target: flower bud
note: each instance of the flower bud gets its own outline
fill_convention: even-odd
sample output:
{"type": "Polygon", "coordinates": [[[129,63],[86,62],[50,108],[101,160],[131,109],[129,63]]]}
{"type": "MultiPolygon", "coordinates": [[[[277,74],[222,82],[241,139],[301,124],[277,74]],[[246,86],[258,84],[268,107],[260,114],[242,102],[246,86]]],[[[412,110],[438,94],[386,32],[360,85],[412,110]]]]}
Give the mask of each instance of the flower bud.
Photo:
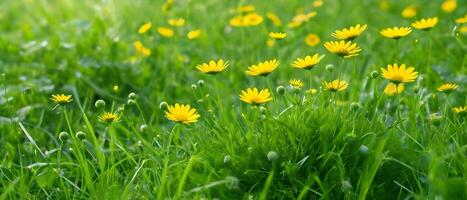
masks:
{"type": "Polygon", "coordinates": [[[229,163],[231,160],[231,156],[230,155],[226,155],[223,160],[224,164],[229,163]]]}
{"type": "Polygon", "coordinates": [[[95,102],[95,107],[101,109],[99,108],[104,108],[106,104],[106,102],[104,100],[100,99],[95,102]]]}
{"type": "Polygon", "coordinates": [[[197,90],[197,85],[193,84],[192,83],[191,88],[195,90],[196,88],[197,90]]]}
{"type": "Polygon", "coordinates": [[[140,132],[145,132],[147,130],[148,126],[146,124],[142,124],[139,128],[140,132]]]}
{"type": "Polygon", "coordinates": [[[79,139],[84,140],[86,138],[86,134],[84,132],[80,131],[79,130],[76,134],[76,137],[79,139]]]}
{"type": "Polygon", "coordinates": [[[359,148],[360,153],[364,155],[367,155],[369,150],[368,146],[364,145],[361,145],[359,148]]]}
{"type": "Polygon", "coordinates": [[[332,72],[334,69],[334,65],[330,64],[329,64],[325,66],[326,71],[332,72]]]}
{"type": "Polygon", "coordinates": [[[128,105],[135,105],[136,103],[137,102],[133,99],[129,99],[127,102],[128,105]]]}
{"type": "Polygon", "coordinates": [[[269,151],[267,155],[268,160],[272,161],[276,161],[279,157],[278,153],[274,151],[269,151]]]}
{"type": "Polygon", "coordinates": [[[59,138],[62,142],[68,139],[69,137],[69,133],[65,132],[61,132],[59,135],[59,138]]]}
{"type": "Polygon", "coordinates": [[[276,88],[276,92],[279,94],[283,95],[285,93],[285,89],[284,86],[279,86],[276,88]]]}
{"type": "Polygon", "coordinates": [[[352,111],[356,111],[361,108],[361,105],[360,104],[356,102],[352,102],[350,105],[350,107],[352,111]]]}
{"type": "Polygon", "coordinates": [[[128,96],[129,99],[134,99],[132,100],[136,99],[136,94],[132,92],[132,94],[131,92],[128,96]]]}
{"type": "Polygon", "coordinates": [[[162,109],[164,110],[168,108],[168,103],[164,101],[162,101],[159,106],[161,110],[162,109]]]}
{"type": "Polygon", "coordinates": [[[198,86],[202,88],[204,85],[204,80],[200,80],[197,82],[198,86]]]}
{"type": "Polygon", "coordinates": [[[376,71],[372,71],[370,74],[370,78],[375,79],[379,77],[379,75],[378,71],[374,70],[376,71]]]}

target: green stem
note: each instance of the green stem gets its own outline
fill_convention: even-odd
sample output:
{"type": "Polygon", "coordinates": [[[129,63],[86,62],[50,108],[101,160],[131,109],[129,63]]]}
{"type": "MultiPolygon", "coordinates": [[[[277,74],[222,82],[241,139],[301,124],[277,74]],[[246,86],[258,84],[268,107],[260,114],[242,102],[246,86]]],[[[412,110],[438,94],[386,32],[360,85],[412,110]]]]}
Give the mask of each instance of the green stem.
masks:
{"type": "Polygon", "coordinates": [[[169,135],[169,139],[166,146],[166,154],[164,162],[164,167],[161,176],[161,183],[158,189],[157,194],[157,199],[162,199],[163,193],[165,190],[166,179],[168,171],[168,166],[170,159],[169,155],[170,153],[170,146],[172,142],[173,138],[174,133],[175,135],[175,130],[179,125],[180,124],[175,124],[172,128],[172,129],[169,135]]]}

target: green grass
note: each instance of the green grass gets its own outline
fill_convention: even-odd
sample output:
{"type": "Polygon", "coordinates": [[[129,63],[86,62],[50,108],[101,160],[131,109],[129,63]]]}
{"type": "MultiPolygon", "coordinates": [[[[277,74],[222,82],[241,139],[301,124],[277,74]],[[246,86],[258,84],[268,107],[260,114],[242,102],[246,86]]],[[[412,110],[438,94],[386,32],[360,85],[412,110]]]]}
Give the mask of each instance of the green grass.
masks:
{"type": "Polygon", "coordinates": [[[452,113],[452,108],[467,105],[466,35],[453,20],[467,14],[467,7],[459,0],[457,8],[451,14],[441,11],[442,0],[390,1],[389,10],[381,10],[379,0],[328,0],[322,7],[314,8],[311,1],[177,0],[167,15],[162,12],[163,0],[5,0],[0,2],[0,199],[411,199],[467,199],[467,125],[465,115],[452,113]],[[332,31],[359,24],[368,24],[368,28],[355,42],[363,49],[359,56],[343,61],[323,48],[323,42],[334,40],[331,36],[332,31]],[[413,65],[420,74],[416,82],[406,84],[406,90],[398,96],[385,96],[383,90],[388,81],[380,77],[370,78],[372,72],[395,62],[413,65]],[[416,19],[435,16],[441,20],[430,32],[416,30],[398,42],[384,38],[378,33],[381,29],[394,26],[409,26],[416,19]],[[164,101],[170,104],[180,103],[193,105],[201,116],[197,122],[190,125],[176,124],[167,120],[159,104],[164,101]],[[229,22],[239,5],[253,4],[265,21],[260,25],[246,28],[230,27],[229,22]],[[253,107],[240,101],[238,94],[248,87],[271,88],[274,99],[263,107],[253,107]],[[266,78],[247,76],[244,72],[249,65],[275,58],[280,60],[280,67],[266,78]],[[294,59],[315,53],[327,55],[314,70],[304,72],[289,66],[294,59]],[[194,66],[215,59],[230,60],[230,67],[216,75],[201,74],[194,66]],[[167,25],[167,19],[185,17],[187,25],[175,28],[175,35],[171,38],[160,37],[155,28],[167,25]],[[298,28],[287,28],[286,24],[294,17],[299,9],[317,11],[318,15],[298,28]],[[321,82],[335,80],[339,76],[350,84],[346,91],[332,94],[322,88],[321,82]],[[97,117],[104,111],[119,111],[122,117],[118,123],[104,124],[97,117]],[[139,56],[136,62],[130,62],[137,53],[132,46],[134,41],[140,41],[153,52],[147,57],[139,56]],[[50,100],[51,94],[73,94],[73,102],[58,107],[50,100]],[[287,32],[287,38],[271,47],[266,46],[269,31],[287,32]],[[460,87],[448,96],[436,91],[437,87],[446,82],[456,83],[460,87]],[[407,5],[417,5],[418,15],[411,19],[403,19],[400,14],[407,5]],[[318,34],[322,42],[317,46],[309,48],[303,40],[310,33],[318,34]],[[297,92],[292,91],[286,86],[291,78],[302,80],[306,86],[297,92]],[[285,25],[276,28],[265,16],[267,12],[275,12],[285,25]],[[138,27],[150,20],[154,25],[147,34],[137,34],[138,27]],[[187,40],[186,32],[198,28],[203,31],[197,40],[187,40]],[[106,101],[106,108],[97,108],[93,105],[98,98],[106,101]],[[136,93],[136,104],[128,104],[128,93],[136,93]],[[277,93],[276,88],[281,85],[287,88],[284,95],[277,93]],[[309,87],[319,90],[313,95],[304,93],[309,87]],[[60,132],[68,132],[69,138],[59,138],[60,132]],[[83,140],[76,135],[79,131],[86,133],[83,140]],[[326,70],[326,65],[334,65],[334,71],[326,70]],[[119,86],[119,92],[112,91],[114,84],[119,86]]]}

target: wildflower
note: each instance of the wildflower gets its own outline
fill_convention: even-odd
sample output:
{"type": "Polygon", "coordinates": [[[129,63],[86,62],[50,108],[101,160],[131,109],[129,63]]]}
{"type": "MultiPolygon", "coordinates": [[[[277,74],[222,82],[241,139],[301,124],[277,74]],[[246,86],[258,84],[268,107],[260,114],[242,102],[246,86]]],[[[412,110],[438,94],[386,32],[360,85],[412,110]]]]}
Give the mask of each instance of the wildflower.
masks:
{"type": "Polygon", "coordinates": [[[314,6],[312,7],[321,7],[323,4],[323,0],[317,0],[313,1],[312,5],[314,6]]]}
{"type": "Polygon", "coordinates": [[[442,4],[442,6],[441,7],[444,12],[449,13],[453,12],[457,7],[457,1],[455,0],[445,0],[442,4]]]}
{"type": "Polygon", "coordinates": [[[275,40],[270,38],[268,38],[267,43],[266,43],[268,47],[273,47],[275,44],[275,40]]]}
{"type": "Polygon", "coordinates": [[[235,17],[230,20],[230,25],[236,27],[240,27],[255,26],[261,24],[263,21],[263,17],[259,15],[256,13],[250,13],[244,16],[240,15],[235,17]]]}
{"type": "Polygon", "coordinates": [[[100,113],[99,117],[98,117],[101,122],[110,123],[114,122],[118,122],[120,118],[119,114],[115,112],[105,112],[101,114],[100,113]]]}
{"type": "Polygon", "coordinates": [[[467,26],[461,26],[459,30],[461,33],[467,33],[467,26]]]}
{"type": "Polygon", "coordinates": [[[196,66],[196,68],[200,71],[204,73],[211,74],[216,74],[223,71],[224,70],[229,66],[229,61],[225,62],[221,59],[216,62],[217,61],[212,60],[208,63],[203,63],[196,66]]]}
{"type": "Polygon", "coordinates": [[[276,26],[281,26],[282,24],[282,22],[279,17],[275,14],[271,12],[268,12],[266,15],[267,18],[276,26]]]}
{"type": "Polygon", "coordinates": [[[343,40],[342,40],[338,42],[336,41],[326,42],[324,45],[329,52],[336,54],[344,58],[350,58],[360,55],[358,54],[361,50],[361,48],[357,46],[357,44],[350,41],[347,42],[343,40]]]}
{"type": "Polygon", "coordinates": [[[55,94],[50,98],[54,103],[59,104],[64,104],[68,103],[72,101],[72,95],[59,94],[55,94]]]}
{"type": "Polygon", "coordinates": [[[467,23],[467,14],[463,17],[458,18],[454,21],[459,24],[467,23]]]}
{"type": "Polygon", "coordinates": [[[366,24],[362,25],[358,24],[356,26],[352,26],[347,29],[348,28],[345,28],[341,30],[337,30],[333,33],[332,34],[333,37],[342,40],[353,40],[359,36],[366,30],[367,26],[366,24]]]}
{"type": "Polygon", "coordinates": [[[293,28],[295,28],[301,26],[301,25],[317,15],[317,12],[309,12],[311,13],[301,14],[296,15],[288,25],[288,27],[293,28]]]}
{"type": "Polygon", "coordinates": [[[414,67],[408,67],[407,69],[405,64],[398,66],[398,64],[392,64],[394,65],[388,64],[387,69],[381,68],[381,73],[382,77],[388,80],[397,85],[397,84],[410,82],[414,82],[415,80],[418,76],[418,72],[416,72],[414,67]]]}
{"type": "Polygon", "coordinates": [[[170,28],[164,27],[158,27],[157,30],[160,35],[164,37],[169,37],[167,38],[173,37],[174,33],[174,30],[170,28]]]}
{"type": "Polygon", "coordinates": [[[279,63],[276,59],[271,60],[258,63],[260,64],[250,66],[246,72],[248,75],[255,76],[266,76],[268,75],[278,67],[279,63]]]}
{"type": "Polygon", "coordinates": [[[269,37],[270,37],[277,40],[281,40],[285,38],[286,38],[287,34],[286,33],[278,32],[271,32],[269,33],[269,37]]]}
{"type": "Polygon", "coordinates": [[[335,80],[331,82],[328,82],[324,81],[323,84],[324,88],[329,91],[333,92],[337,92],[346,90],[348,86],[347,82],[343,80],[335,80]]]}
{"type": "Polygon", "coordinates": [[[189,31],[187,34],[187,38],[191,40],[195,39],[199,37],[201,33],[201,30],[197,29],[195,30],[189,31]]]}
{"type": "Polygon", "coordinates": [[[317,93],[317,89],[311,88],[307,90],[306,89],[306,93],[312,95],[316,94],[317,93]]]}
{"type": "Polygon", "coordinates": [[[151,54],[151,50],[150,49],[145,47],[140,41],[137,41],[133,43],[133,45],[135,49],[138,53],[140,53],[145,56],[149,56],[151,54]]]}
{"type": "Polygon", "coordinates": [[[239,96],[241,101],[245,102],[246,103],[251,104],[256,106],[257,105],[263,104],[273,99],[271,98],[270,94],[269,89],[263,89],[259,91],[258,90],[257,88],[249,88],[245,90],[242,90],[240,95],[239,96]]]}
{"type": "Polygon", "coordinates": [[[460,107],[455,107],[453,108],[453,112],[457,114],[465,114],[467,111],[467,106],[458,106],[460,107]]]}
{"type": "Polygon", "coordinates": [[[412,32],[412,29],[409,27],[394,27],[392,28],[388,28],[380,31],[380,34],[387,38],[394,39],[399,39],[408,35],[412,32]]]}
{"type": "Polygon", "coordinates": [[[292,88],[297,89],[301,89],[304,85],[304,83],[300,80],[296,79],[293,79],[289,80],[289,83],[292,88]]]}
{"type": "Polygon", "coordinates": [[[183,18],[178,18],[176,19],[170,19],[168,20],[168,24],[172,26],[183,26],[185,23],[185,19],[183,18]]]}
{"type": "Polygon", "coordinates": [[[321,60],[324,56],[324,55],[319,56],[317,53],[312,56],[307,55],[305,58],[298,58],[293,62],[292,66],[296,68],[303,69],[313,69],[321,60]]]}
{"type": "Polygon", "coordinates": [[[192,123],[197,122],[197,120],[200,116],[197,112],[195,108],[191,108],[191,106],[187,104],[188,105],[180,104],[176,103],[175,106],[168,106],[168,111],[165,111],[166,117],[166,118],[174,122],[179,123],[189,124],[192,123]]]}
{"type": "Polygon", "coordinates": [[[393,95],[402,93],[404,90],[405,89],[403,84],[402,83],[400,84],[395,84],[391,82],[385,87],[384,92],[387,96],[393,96],[393,95]]]}
{"type": "Polygon", "coordinates": [[[276,92],[279,94],[283,95],[285,93],[285,89],[284,86],[280,85],[276,88],[276,92]]]}
{"type": "Polygon", "coordinates": [[[237,8],[237,12],[240,13],[244,13],[251,12],[255,11],[255,6],[253,5],[243,5],[245,6],[240,6],[237,8]]]}
{"type": "Polygon", "coordinates": [[[401,16],[405,18],[411,18],[417,15],[417,10],[415,6],[411,5],[403,9],[402,13],[401,11],[401,16]]]}
{"type": "Polygon", "coordinates": [[[453,83],[447,83],[445,84],[444,84],[438,87],[437,90],[440,92],[442,92],[446,94],[449,94],[458,88],[458,85],[453,83]]]}
{"type": "Polygon", "coordinates": [[[436,17],[432,17],[434,18],[422,19],[420,20],[413,23],[412,22],[412,27],[413,27],[420,30],[429,30],[434,27],[438,22],[438,18],[436,17]]]}
{"type": "Polygon", "coordinates": [[[305,39],[305,43],[309,46],[315,46],[319,44],[320,42],[320,38],[315,34],[308,34],[305,39]]]}
{"type": "Polygon", "coordinates": [[[151,22],[147,22],[145,23],[141,26],[140,27],[138,31],[139,34],[143,34],[147,32],[152,27],[152,23],[151,22]]]}

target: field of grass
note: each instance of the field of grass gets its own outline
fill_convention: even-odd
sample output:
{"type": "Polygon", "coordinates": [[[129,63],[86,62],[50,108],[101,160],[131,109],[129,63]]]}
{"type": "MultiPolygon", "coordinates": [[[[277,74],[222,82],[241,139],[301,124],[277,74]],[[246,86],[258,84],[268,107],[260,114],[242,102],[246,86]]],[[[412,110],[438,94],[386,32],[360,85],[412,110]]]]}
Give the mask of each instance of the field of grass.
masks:
{"type": "Polygon", "coordinates": [[[462,0],[402,0],[255,0],[1,0],[0,8],[0,199],[362,199],[467,199],[467,89],[467,3],[462,0]],[[345,40],[333,37],[334,31],[358,25],[367,27],[348,41],[362,49],[355,55],[345,50],[333,53],[326,42],[345,40]],[[280,63],[269,75],[253,76],[245,71],[251,66],[275,59],[280,63]],[[398,39],[385,38],[380,31],[392,27],[410,27],[411,33],[398,39]],[[296,59],[317,54],[319,62],[308,70],[294,67],[296,59]],[[202,64],[222,59],[227,68],[208,73],[198,69],[202,64]],[[395,63],[414,68],[415,73],[395,72],[389,75],[383,73],[395,63]],[[437,16],[438,22],[421,31],[412,22],[437,16]],[[248,88],[269,89],[269,98],[266,90],[256,97],[244,93],[248,88]],[[197,113],[176,110],[174,104],[190,105],[197,113]],[[270,32],[287,33],[283,39],[271,37],[270,32]],[[452,87],[438,88],[445,83],[453,83],[452,87]],[[339,79],[344,81],[328,85],[324,84],[339,79]],[[397,89],[385,88],[392,83],[397,89]],[[57,99],[51,95],[65,94],[57,99]],[[292,86],[290,79],[298,80],[292,86]]]}

